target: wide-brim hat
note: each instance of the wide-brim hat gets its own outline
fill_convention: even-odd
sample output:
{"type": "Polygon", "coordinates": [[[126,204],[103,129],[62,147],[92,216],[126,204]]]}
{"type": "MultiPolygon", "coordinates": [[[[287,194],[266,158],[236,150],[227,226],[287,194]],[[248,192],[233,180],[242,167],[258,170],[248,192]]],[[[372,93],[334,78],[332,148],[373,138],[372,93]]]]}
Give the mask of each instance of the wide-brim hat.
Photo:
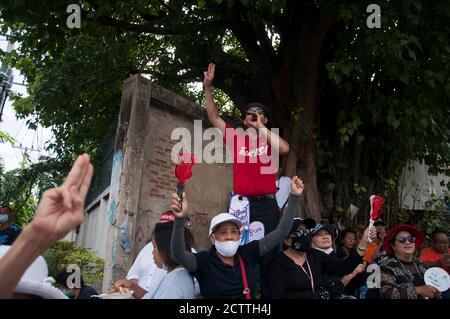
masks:
{"type": "Polygon", "coordinates": [[[392,240],[396,234],[400,232],[401,231],[407,231],[416,237],[415,248],[417,252],[420,248],[424,240],[424,236],[421,230],[411,225],[405,224],[401,224],[396,226],[387,232],[386,236],[383,243],[384,248],[387,254],[391,256],[395,254],[394,253],[391,244],[392,244],[392,240]]]}
{"type": "MultiPolygon", "coordinates": [[[[48,268],[43,256],[38,256],[34,262],[30,265],[22,276],[14,291],[14,292],[32,295],[41,297],[44,299],[68,299],[62,291],[52,285],[56,282],[52,277],[48,277],[48,268]]],[[[3,245],[0,248],[0,260],[8,252],[11,246],[3,245]]]]}
{"type": "Polygon", "coordinates": [[[337,234],[336,227],[330,224],[317,224],[315,227],[311,228],[310,233],[311,237],[313,237],[318,234],[321,230],[324,230],[327,231],[332,237],[333,242],[334,240],[337,236],[337,234]]]}

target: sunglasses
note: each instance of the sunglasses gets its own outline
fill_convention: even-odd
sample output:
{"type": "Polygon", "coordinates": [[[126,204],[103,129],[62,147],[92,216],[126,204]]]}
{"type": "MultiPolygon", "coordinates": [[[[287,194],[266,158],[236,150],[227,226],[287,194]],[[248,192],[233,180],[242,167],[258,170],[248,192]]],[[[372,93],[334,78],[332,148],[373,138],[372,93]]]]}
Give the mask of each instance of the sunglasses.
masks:
{"type": "Polygon", "coordinates": [[[263,115],[264,114],[262,110],[260,109],[249,109],[251,110],[247,110],[245,114],[248,116],[248,115],[252,115],[253,113],[257,113],[261,115],[263,115]]]}
{"type": "Polygon", "coordinates": [[[416,241],[416,237],[414,236],[400,236],[396,239],[399,243],[404,244],[406,243],[407,240],[409,243],[415,243],[416,241]]]}

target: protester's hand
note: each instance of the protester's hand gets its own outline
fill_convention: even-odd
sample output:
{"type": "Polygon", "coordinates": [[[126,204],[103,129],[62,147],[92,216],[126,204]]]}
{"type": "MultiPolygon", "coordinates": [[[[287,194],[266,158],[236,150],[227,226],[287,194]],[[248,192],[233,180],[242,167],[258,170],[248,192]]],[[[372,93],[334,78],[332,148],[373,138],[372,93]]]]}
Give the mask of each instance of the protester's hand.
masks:
{"type": "Polygon", "coordinates": [[[255,112],[253,113],[256,117],[256,121],[248,121],[248,124],[249,126],[257,129],[266,128],[265,124],[262,122],[261,115],[259,113],[255,112]]]}
{"type": "Polygon", "coordinates": [[[114,285],[113,289],[110,290],[110,292],[118,292],[120,289],[120,287],[125,288],[132,290],[134,289],[132,289],[136,284],[137,283],[133,280],[121,279],[115,282],[114,285]]]}
{"type": "Polygon", "coordinates": [[[434,298],[439,292],[440,291],[436,288],[432,286],[428,285],[422,285],[424,286],[419,286],[415,288],[416,292],[416,294],[425,297],[430,298],[434,298]]]}
{"type": "Polygon", "coordinates": [[[296,195],[294,196],[299,196],[303,193],[304,189],[304,185],[302,180],[297,176],[294,176],[291,181],[291,194],[296,195]]]}
{"type": "Polygon", "coordinates": [[[354,277],[359,274],[365,271],[366,265],[365,263],[362,263],[360,264],[354,269],[352,273],[353,277],[354,277]]]}
{"type": "Polygon", "coordinates": [[[64,182],[61,186],[45,191],[39,204],[33,221],[29,226],[31,231],[39,237],[45,245],[50,246],[59,239],[63,238],[67,233],[83,222],[84,216],[84,207],[85,199],[93,174],[93,167],[90,163],[90,157],[86,154],[78,156],[64,182]]]}
{"type": "Polygon", "coordinates": [[[182,210],[180,211],[178,211],[180,206],[180,200],[179,196],[175,193],[173,193],[172,198],[172,204],[171,208],[173,213],[176,218],[180,218],[187,217],[188,214],[187,209],[188,204],[186,199],[186,195],[185,192],[183,192],[182,197],[183,197],[182,206],[182,210]]]}
{"type": "Polygon", "coordinates": [[[120,291],[120,287],[125,288],[126,288],[133,291],[133,297],[137,299],[141,299],[147,292],[147,291],[140,287],[136,279],[126,280],[128,279],[123,279],[116,281],[114,284],[114,288],[109,291],[109,293],[118,292],[120,291]]]}
{"type": "Polygon", "coordinates": [[[367,227],[364,231],[360,240],[360,242],[359,246],[362,248],[367,248],[368,244],[368,237],[370,237],[371,241],[374,242],[376,241],[377,236],[377,232],[376,227],[367,227]]]}
{"type": "Polygon", "coordinates": [[[215,70],[215,64],[211,63],[208,66],[208,70],[204,72],[204,86],[207,87],[211,87],[214,78],[215,70]]]}

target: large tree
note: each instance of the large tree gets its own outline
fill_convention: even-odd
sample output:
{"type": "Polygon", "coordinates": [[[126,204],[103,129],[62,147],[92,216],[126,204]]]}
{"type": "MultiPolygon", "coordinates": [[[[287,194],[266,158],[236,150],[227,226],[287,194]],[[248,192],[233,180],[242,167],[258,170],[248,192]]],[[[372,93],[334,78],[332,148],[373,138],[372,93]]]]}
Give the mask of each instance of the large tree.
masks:
{"type": "Polygon", "coordinates": [[[449,172],[450,100],[449,39],[450,4],[447,0],[425,1],[377,1],[381,11],[381,28],[369,28],[367,24],[369,1],[269,0],[191,0],[81,1],[81,29],[69,29],[66,25],[68,0],[49,1],[5,0],[0,5],[2,22],[12,31],[12,38],[21,42],[20,50],[4,56],[10,64],[20,69],[30,82],[30,98],[17,100],[15,106],[20,115],[35,114],[35,119],[45,125],[53,125],[57,138],[54,147],[61,154],[83,150],[95,150],[105,128],[117,114],[121,83],[129,75],[138,72],[149,74],[155,82],[194,98],[189,84],[202,81],[202,72],[210,61],[216,62],[215,86],[227,95],[238,109],[250,101],[261,101],[273,109],[276,123],[292,148],[284,164],[287,175],[300,174],[307,185],[305,206],[307,214],[319,219],[323,212],[342,212],[351,203],[365,207],[368,192],[396,191],[394,183],[409,160],[425,160],[435,172],[449,172]]]}

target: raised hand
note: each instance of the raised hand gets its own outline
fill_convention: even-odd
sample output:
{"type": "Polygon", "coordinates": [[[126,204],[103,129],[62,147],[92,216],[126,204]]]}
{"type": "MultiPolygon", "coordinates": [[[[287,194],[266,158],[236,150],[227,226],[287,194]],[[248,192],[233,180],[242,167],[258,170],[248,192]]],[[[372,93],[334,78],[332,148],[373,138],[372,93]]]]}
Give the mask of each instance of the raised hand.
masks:
{"type": "Polygon", "coordinates": [[[188,202],[187,204],[186,196],[185,192],[183,192],[182,196],[183,198],[182,205],[182,209],[183,210],[179,211],[180,203],[180,197],[175,193],[173,193],[172,198],[172,203],[171,208],[173,213],[176,218],[180,218],[187,217],[188,213],[187,208],[188,202]]]}
{"type": "Polygon", "coordinates": [[[304,189],[304,185],[302,180],[297,176],[295,176],[292,178],[291,185],[291,194],[296,195],[294,196],[299,196],[303,193],[304,189]]]}
{"type": "Polygon", "coordinates": [[[375,227],[371,226],[373,227],[368,227],[364,230],[360,243],[361,248],[367,248],[368,244],[368,239],[370,236],[371,242],[375,242],[377,238],[377,232],[376,227],[375,227]]]}
{"type": "Polygon", "coordinates": [[[248,121],[249,126],[257,129],[264,128],[266,127],[262,120],[261,115],[259,113],[255,112],[256,113],[252,113],[256,116],[256,121],[248,121]]]}
{"type": "Polygon", "coordinates": [[[37,209],[35,217],[30,225],[30,229],[41,237],[49,245],[62,238],[70,231],[83,222],[84,216],[84,206],[85,200],[93,174],[93,167],[90,163],[90,157],[86,154],[78,156],[64,182],[61,186],[45,191],[37,209]]]}
{"type": "Polygon", "coordinates": [[[215,70],[215,64],[211,63],[208,66],[208,70],[204,72],[204,86],[207,87],[211,87],[214,78],[215,70]]]}
{"type": "Polygon", "coordinates": [[[353,270],[352,275],[355,276],[365,271],[366,265],[365,263],[362,263],[360,264],[353,270]]]}

